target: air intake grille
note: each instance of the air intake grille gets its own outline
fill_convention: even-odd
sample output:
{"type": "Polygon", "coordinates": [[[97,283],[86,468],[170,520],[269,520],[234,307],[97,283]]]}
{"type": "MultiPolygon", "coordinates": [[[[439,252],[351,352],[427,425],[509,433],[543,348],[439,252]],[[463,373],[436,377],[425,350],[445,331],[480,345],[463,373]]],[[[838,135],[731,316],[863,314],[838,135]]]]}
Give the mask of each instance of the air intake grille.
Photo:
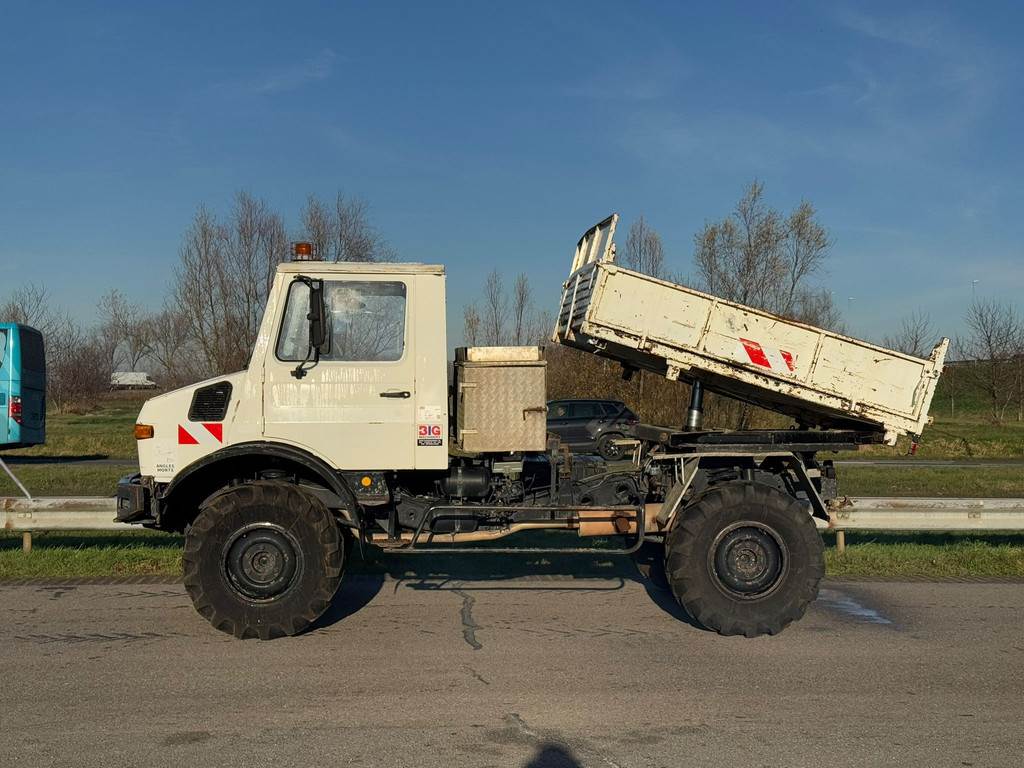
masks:
{"type": "Polygon", "coordinates": [[[192,400],[188,416],[190,421],[205,422],[218,422],[224,419],[230,398],[232,387],[229,382],[220,382],[196,390],[192,400]]]}

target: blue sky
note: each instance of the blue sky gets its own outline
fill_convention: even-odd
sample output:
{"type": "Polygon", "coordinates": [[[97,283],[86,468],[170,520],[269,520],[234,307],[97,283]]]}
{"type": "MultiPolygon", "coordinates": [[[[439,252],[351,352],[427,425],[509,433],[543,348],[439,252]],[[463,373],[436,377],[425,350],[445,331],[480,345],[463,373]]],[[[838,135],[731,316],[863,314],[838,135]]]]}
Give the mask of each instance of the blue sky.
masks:
{"type": "Polygon", "coordinates": [[[492,268],[531,274],[539,303],[553,307],[576,240],[585,228],[614,209],[628,222],[641,212],[663,236],[673,271],[690,272],[693,236],[704,220],[725,215],[752,178],[766,183],[768,202],[787,211],[805,197],[814,203],[835,241],[826,278],[857,335],[880,336],[918,306],[930,312],[942,332],[955,333],[972,291],[1018,302],[1024,291],[1024,146],[1020,4],[913,4],[599,3],[191,3],[37,3],[5,6],[0,34],[0,296],[20,280],[44,282],[59,303],[86,319],[99,296],[114,285],[144,304],[159,305],[173,270],[182,233],[200,203],[225,212],[239,188],[261,195],[293,223],[308,192],[330,197],[339,189],[369,201],[373,219],[404,260],[447,264],[452,334],[459,331],[461,312],[492,268]]]}

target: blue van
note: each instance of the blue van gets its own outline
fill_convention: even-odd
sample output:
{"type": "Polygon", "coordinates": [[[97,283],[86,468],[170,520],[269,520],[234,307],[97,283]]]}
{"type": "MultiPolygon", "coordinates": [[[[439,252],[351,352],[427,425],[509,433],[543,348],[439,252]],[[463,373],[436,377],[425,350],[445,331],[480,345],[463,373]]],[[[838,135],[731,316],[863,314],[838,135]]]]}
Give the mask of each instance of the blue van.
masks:
{"type": "Polygon", "coordinates": [[[0,448],[27,447],[45,442],[46,400],[46,371],[43,335],[34,328],[14,323],[0,323],[0,448]]]}

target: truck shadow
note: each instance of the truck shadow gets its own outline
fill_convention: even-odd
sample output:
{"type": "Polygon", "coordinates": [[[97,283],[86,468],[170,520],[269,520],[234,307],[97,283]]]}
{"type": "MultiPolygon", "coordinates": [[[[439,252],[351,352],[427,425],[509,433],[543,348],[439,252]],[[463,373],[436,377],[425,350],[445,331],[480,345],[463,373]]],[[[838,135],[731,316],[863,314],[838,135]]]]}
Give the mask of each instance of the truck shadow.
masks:
{"type": "Polygon", "coordinates": [[[0,458],[10,465],[36,465],[82,463],[111,463],[129,465],[137,464],[136,459],[111,459],[108,454],[94,453],[93,454],[53,455],[12,455],[0,454],[0,458]]]}
{"type": "Polygon", "coordinates": [[[582,765],[568,748],[556,743],[543,743],[537,746],[536,754],[525,764],[523,768],[582,768],[582,765]]]}
{"type": "Polygon", "coordinates": [[[623,590],[627,583],[639,583],[655,606],[673,618],[694,628],[704,630],[681,607],[672,594],[664,575],[661,546],[653,542],[647,542],[632,556],[604,554],[597,548],[591,553],[488,553],[484,549],[478,554],[398,554],[373,546],[365,546],[362,554],[354,547],[345,579],[330,608],[310,629],[325,628],[343,620],[370,604],[380,591],[387,588],[395,592],[401,589],[429,591],[524,591],[599,592],[623,590]]]}

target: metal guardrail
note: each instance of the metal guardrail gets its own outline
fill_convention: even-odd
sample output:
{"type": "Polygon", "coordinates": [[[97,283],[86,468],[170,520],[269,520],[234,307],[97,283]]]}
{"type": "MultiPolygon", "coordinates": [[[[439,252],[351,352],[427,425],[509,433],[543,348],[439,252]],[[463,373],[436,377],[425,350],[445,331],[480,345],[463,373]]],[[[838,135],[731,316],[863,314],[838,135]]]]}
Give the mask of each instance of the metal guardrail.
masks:
{"type": "Polygon", "coordinates": [[[111,497],[40,497],[32,498],[0,497],[0,521],[4,530],[22,532],[23,548],[26,552],[31,550],[33,531],[69,530],[86,531],[129,531],[138,528],[114,521],[116,513],[116,499],[111,497]]]}
{"type": "Polygon", "coordinates": [[[848,499],[849,504],[836,507],[831,513],[833,520],[827,527],[836,530],[942,531],[1024,531],[1024,499],[1008,498],[935,498],[860,497],[848,499]]]}
{"type": "MultiPolygon", "coordinates": [[[[845,548],[845,530],[923,531],[1024,531],[1024,499],[1016,498],[1003,499],[858,497],[849,499],[833,511],[833,520],[829,523],[818,521],[820,529],[837,531],[837,549],[845,548]]],[[[139,530],[134,526],[115,522],[116,499],[108,497],[55,497],[27,499],[0,497],[0,520],[4,530],[23,532],[23,549],[31,550],[31,532],[61,530],[119,531],[139,530]]]]}

